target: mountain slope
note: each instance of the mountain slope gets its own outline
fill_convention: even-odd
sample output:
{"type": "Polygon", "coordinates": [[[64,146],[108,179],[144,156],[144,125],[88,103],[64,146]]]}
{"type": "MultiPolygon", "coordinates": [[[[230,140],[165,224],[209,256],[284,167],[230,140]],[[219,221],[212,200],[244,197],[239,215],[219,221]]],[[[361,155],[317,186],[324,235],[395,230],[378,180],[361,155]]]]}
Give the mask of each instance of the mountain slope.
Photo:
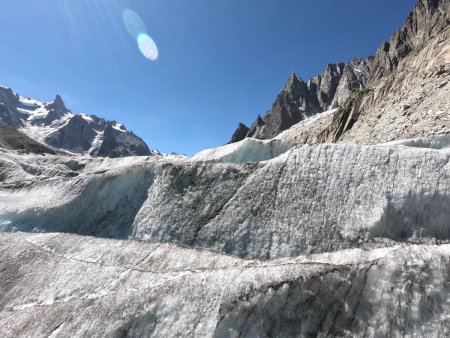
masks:
{"type": "Polygon", "coordinates": [[[35,141],[24,134],[15,129],[10,127],[2,122],[0,122],[0,148],[16,150],[26,153],[45,154],[56,154],[55,151],[35,141]]]}
{"type": "Polygon", "coordinates": [[[378,50],[374,59],[371,74],[365,89],[354,93],[341,105],[332,118],[325,116],[306,126],[299,125],[294,132],[287,133],[285,139],[291,142],[304,143],[337,142],[371,144],[450,133],[450,0],[438,0],[434,1],[420,0],[414,8],[401,29],[394,33],[390,41],[382,44],[378,50]]]}
{"type": "Polygon", "coordinates": [[[61,97],[58,94],[53,102],[45,103],[15,94],[11,89],[0,86],[0,121],[12,128],[16,129],[38,142],[45,144],[52,148],[59,149],[73,153],[107,157],[140,156],[145,156],[153,154],[143,140],[127,130],[123,125],[113,121],[107,121],[94,115],[74,114],[66,107],[61,97]]]}

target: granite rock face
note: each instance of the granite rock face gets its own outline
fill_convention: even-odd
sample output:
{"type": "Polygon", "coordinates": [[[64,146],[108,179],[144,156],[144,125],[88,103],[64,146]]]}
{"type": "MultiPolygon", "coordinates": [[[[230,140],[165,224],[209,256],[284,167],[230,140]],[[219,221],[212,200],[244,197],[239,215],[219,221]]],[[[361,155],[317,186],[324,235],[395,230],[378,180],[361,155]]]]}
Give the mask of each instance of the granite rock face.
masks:
{"type": "Polygon", "coordinates": [[[131,132],[126,131],[122,124],[119,128],[116,127],[116,123],[107,121],[103,133],[103,140],[100,147],[99,147],[90,153],[95,156],[108,157],[117,158],[115,157],[132,156],[147,156],[153,154],[143,140],[131,132]]]}
{"type": "Polygon", "coordinates": [[[237,128],[232,137],[230,142],[228,143],[233,143],[238,142],[244,139],[246,136],[249,130],[249,129],[245,124],[241,123],[239,123],[237,128]]]}
{"type": "Polygon", "coordinates": [[[97,134],[95,130],[91,126],[89,122],[84,119],[81,115],[76,115],[69,119],[67,124],[48,135],[45,139],[45,142],[53,147],[82,153],[86,152],[90,149],[97,134]]]}
{"type": "Polygon", "coordinates": [[[280,132],[299,122],[307,116],[314,114],[320,111],[319,107],[311,102],[307,85],[304,81],[300,79],[293,73],[277,98],[270,111],[268,111],[262,119],[258,117],[257,121],[254,123],[247,134],[247,137],[251,137],[259,139],[266,139],[274,137],[280,132]]]}
{"type": "Polygon", "coordinates": [[[45,103],[18,95],[8,88],[0,87],[0,121],[26,135],[37,142],[48,146],[56,150],[62,150],[74,153],[105,157],[145,156],[153,154],[143,140],[131,132],[126,130],[124,126],[114,121],[107,121],[94,115],[74,114],[66,107],[61,97],[58,94],[53,102],[45,103]]]}
{"type": "Polygon", "coordinates": [[[449,0],[420,0],[414,8],[406,20],[402,28],[394,33],[389,42],[384,42],[379,48],[376,54],[374,62],[374,70],[371,78],[371,82],[375,82],[375,80],[388,75],[397,69],[401,65],[401,61],[411,54],[412,51],[423,49],[432,40],[442,33],[442,31],[448,29],[450,22],[449,0]]]}
{"type": "Polygon", "coordinates": [[[350,95],[340,106],[331,119],[327,115],[303,126],[299,123],[292,132],[286,134],[286,140],[300,144],[305,143],[339,142],[346,143],[374,144],[406,139],[421,138],[433,135],[444,135],[450,133],[450,0],[427,1],[423,0],[418,2],[401,29],[396,32],[389,41],[382,44],[373,60],[370,75],[365,88],[350,95]]]}
{"type": "Polygon", "coordinates": [[[376,54],[372,71],[367,88],[348,100],[345,107],[336,112],[333,122],[324,133],[324,141],[368,143],[378,143],[402,139],[415,138],[450,133],[450,0],[429,1],[419,1],[401,29],[394,34],[389,42],[383,44],[376,54]],[[340,125],[349,125],[347,129],[336,138],[337,131],[340,125]]]}
{"type": "Polygon", "coordinates": [[[11,89],[0,86],[0,121],[9,126],[13,128],[18,128],[23,126],[23,122],[21,121],[19,112],[17,111],[18,99],[11,89]]]}
{"type": "Polygon", "coordinates": [[[259,139],[269,139],[274,137],[283,131],[303,120],[314,115],[337,107],[348,98],[353,91],[365,88],[366,83],[369,77],[373,57],[366,60],[355,59],[348,63],[329,64],[322,75],[318,75],[312,78],[306,83],[293,73],[278,96],[271,109],[262,118],[259,116],[244,136],[245,125],[240,124],[232,137],[231,143],[240,141],[245,137],[251,137],[259,139]]]}

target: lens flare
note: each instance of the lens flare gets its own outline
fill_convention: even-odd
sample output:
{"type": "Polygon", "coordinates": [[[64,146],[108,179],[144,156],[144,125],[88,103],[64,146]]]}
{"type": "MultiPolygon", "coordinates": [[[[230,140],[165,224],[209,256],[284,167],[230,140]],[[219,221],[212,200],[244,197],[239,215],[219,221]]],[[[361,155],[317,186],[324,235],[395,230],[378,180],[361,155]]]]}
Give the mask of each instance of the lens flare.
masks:
{"type": "Polygon", "coordinates": [[[143,21],[138,14],[133,11],[127,8],[123,13],[123,21],[126,29],[133,39],[136,39],[140,51],[148,60],[155,61],[158,57],[159,52],[155,42],[147,33],[147,29],[143,21]]]}
{"type": "Polygon", "coordinates": [[[131,36],[133,39],[137,39],[139,35],[139,34],[147,32],[147,29],[145,24],[138,14],[133,11],[129,9],[126,9],[123,13],[123,21],[126,28],[128,32],[131,36]]]}
{"type": "Polygon", "coordinates": [[[153,61],[157,59],[158,57],[158,49],[155,43],[152,38],[148,35],[144,33],[139,34],[139,35],[137,40],[139,49],[144,56],[148,59],[153,61]]]}

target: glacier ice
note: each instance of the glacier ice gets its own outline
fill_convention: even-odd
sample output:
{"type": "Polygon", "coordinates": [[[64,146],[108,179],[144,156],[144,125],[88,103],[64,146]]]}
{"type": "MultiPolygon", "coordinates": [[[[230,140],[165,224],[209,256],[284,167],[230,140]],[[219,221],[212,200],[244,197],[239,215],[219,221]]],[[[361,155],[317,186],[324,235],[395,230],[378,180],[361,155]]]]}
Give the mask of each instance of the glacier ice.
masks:
{"type": "Polygon", "coordinates": [[[39,156],[24,158],[11,155],[3,160],[4,171],[18,173],[8,179],[7,188],[0,188],[0,223],[3,231],[50,232],[66,232],[104,237],[127,238],[158,242],[166,242],[211,249],[244,258],[269,259],[340,250],[365,244],[379,237],[403,242],[422,243],[450,240],[450,152],[446,150],[391,146],[372,146],[323,144],[296,147],[271,160],[238,164],[184,159],[178,157],[166,158],[94,159],[80,158],[71,164],[73,170],[59,161],[59,157],[39,156]]]}
{"type": "Polygon", "coordinates": [[[242,163],[262,161],[268,160],[276,157],[284,153],[293,147],[293,144],[287,141],[275,139],[269,140],[260,140],[252,138],[246,138],[243,140],[238,142],[225,145],[221,147],[203,150],[192,157],[193,160],[222,162],[227,163],[242,163]]]}
{"type": "Polygon", "coordinates": [[[182,336],[205,337],[327,337],[378,337],[393,336],[416,337],[444,337],[450,335],[450,263],[450,245],[417,245],[397,244],[384,248],[353,249],[330,253],[275,260],[265,262],[239,259],[206,250],[186,248],[168,244],[152,244],[134,241],[122,241],[64,234],[16,234],[0,233],[0,310],[0,336],[65,337],[178,337],[182,336]]]}
{"type": "Polygon", "coordinates": [[[411,139],[395,141],[387,143],[384,143],[384,145],[389,146],[395,146],[393,145],[402,146],[415,147],[419,148],[442,149],[446,149],[450,148],[450,134],[443,134],[439,135],[436,135],[432,137],[419,138],[415,139],[411,139]]]}

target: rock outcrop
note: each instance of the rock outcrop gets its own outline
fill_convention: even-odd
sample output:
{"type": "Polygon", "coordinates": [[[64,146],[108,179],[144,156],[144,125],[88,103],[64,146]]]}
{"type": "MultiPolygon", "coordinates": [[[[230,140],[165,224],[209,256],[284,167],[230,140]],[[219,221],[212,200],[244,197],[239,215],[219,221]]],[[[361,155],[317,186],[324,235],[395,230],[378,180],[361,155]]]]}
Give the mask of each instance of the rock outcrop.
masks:
{"type": "Polygon", "coordinates": [[[118,128],[116,121],[110,122],[108,121],[103,131],[103,141],[99,147],[90,153],[95,156],[108,157],[113,158],[127,156],[147,156],[153,154],[153,153],[148,147],[143,140],[131,132],[126,131],[125,127],[121,124],[118,128]]]}
{"type": "Polygon", "coordinates": [[[9,126],[13,128],[19,128],[23,126],[23,122],[20,118],[20,114],[17,110],[18,103],[18,99],[11,89],[0,86],[0,121],[9,126]]]}
{"type": "Polygon", "coordinates": [[[239,123],[237,128],[236,130],[232,136],[231,141],[228,143],[233,143],[238,142],[244,139],[246,136],[249,130],[249,129],[245,124],[241,123],[239,123]]]}
{"type": "Polygon", "coordinates": [[[358,100],[350,99],[346,106],[337,112],[332,123],[325,132],[323,141],[330,141],[368,143],[378,143],[396,140],[422,137],[434,134],[444,134],[450,132],[450,54],[450,1],[446,0],[434,1],[420,0],[401,29],[395,33],[389,42],[382,45],[376,54],[372,73],[366,90],[358,94],[358,100]],[[337,138],[335,136],[339,125],[352,125],[337,138]],[[353,112],[349,121],[348,113],[349,109],[353,112]]]}

